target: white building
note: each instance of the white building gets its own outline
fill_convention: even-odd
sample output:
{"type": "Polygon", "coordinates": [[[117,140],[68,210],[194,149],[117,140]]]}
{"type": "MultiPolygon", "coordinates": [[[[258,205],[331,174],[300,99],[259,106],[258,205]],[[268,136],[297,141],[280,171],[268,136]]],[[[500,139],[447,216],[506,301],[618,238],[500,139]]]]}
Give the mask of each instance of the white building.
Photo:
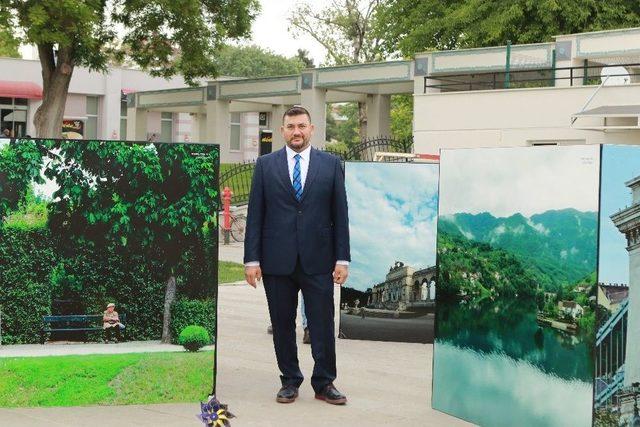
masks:
{"type": "MultiPolygon", "coordinates": [[[[127,122],[126,95],[137,91],[182,88],[186,85],[183,78],[179,76],[171,79],[155,78],[142,71],[117,67],[110,68],[106,74],[92,72],[82,67],[76,67],[70,83],[69,92],[65,108],[64,119],[70,121],[81,122],[84,138],[113,139],[129,139],[126,134],[127,122]]],[[[15,136],[35,135],[33,117],[42,100],[42,83],[41,70],[39,61],[10,58],[0,58],[0,130],[7,128],[13,131],[15,136]]],[[[189,136],[190,116],[170,112],[156,111],[149,115],[147,132],[149,137],[155,133],[158,140],[167,141],[182,141],[189,136]]]]}
{"type": "MultiPolygon", "coordinates": [[[[553,42],[546,43],[423,53],[409,60],[308,69],[297,75],[244,79],[219,79],[195,88],[186,87],[180,76],[168,81],[151,77],[141,71],[113,68],[106,76],[79,68],[74,71],[65,119],[80,120],[85,125],[84,136],[111,139],[211,142],[220,144],[222,163],[246,161],[285,145],[279,133],[282,114],[291,105],[302,104],[310,111],[316,130],[312,143],[317,146],[324,146],[326,131],[326,103],[364,102],[368,109],[367,136],[390,135],[390,97],[394,94],[414,94],[413,132],[415,153],[438,154],[440,148],[525,146],[559,144],[640,143],[640,28],[628,29],[556,36],[553,42]]],[[[9,123],[18,134],[33,133],[32,118],[39,101],[32,85],[41,85],[39,62],[0,58],[0,101],[4,126],[9,123]],[[23,90],[16,94],[1,88],[23,90]],[[20,89],[21,83],[31,86],[20,89]]]]}

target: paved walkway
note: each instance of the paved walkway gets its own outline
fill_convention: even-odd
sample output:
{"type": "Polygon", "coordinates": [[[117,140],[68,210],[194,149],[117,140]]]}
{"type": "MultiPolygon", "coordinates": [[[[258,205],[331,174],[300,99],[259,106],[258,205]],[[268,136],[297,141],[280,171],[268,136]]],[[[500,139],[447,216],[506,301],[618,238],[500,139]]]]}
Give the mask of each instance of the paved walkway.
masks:
{"type": "MultiPolygon", "coordinates": [[[[0,358],[7,357],[28,357],[51,356],[102,354],[146,353],[151,352],[180,352],[185,350],[182,346],[169,344],[163,344],[159,341],[134,341],[132,342],[123,342],[116,344],[88,343],[82,344],[73,342],[62,342],[48,343],[44,345],[34,344],[3,346],[0,347],[0,358]]],[[[204,349],[213,349],[213,345],[204,349]]]]}
{"type": "MultiPolygon", "coordinates": [[[[274,399],[279,383],[271,337],[266,332],[268,319],[264,290],[260,287],[255,290],[246,285],[220,287],[219,324],[218,395],[238,417],[232,421],[232,427],[251,426],[289,426],[293,427],[340,426],[358,427],[379,426],[438,426],[455,427],[469,424],[430,409],[432,345],[344,340],[337,340],[338,368],[337,387],[349,396],[349,404],[340,408],[314,399],[308,380],[304,383],[297,402],[287,405],[277,404],[274,399]]],[[[139,405],[111,407],[0,409],[0,427],[25,427],[46,425],[74,427],[97,426],[155,426],[179,427],[201,425],[193,415],[199,411],[198,402],[182,404],[139,405]]],[[[304,373],[309,379],[312,368],[310,347],[302,344],[299,336],[299,358],[304,373]]]]}

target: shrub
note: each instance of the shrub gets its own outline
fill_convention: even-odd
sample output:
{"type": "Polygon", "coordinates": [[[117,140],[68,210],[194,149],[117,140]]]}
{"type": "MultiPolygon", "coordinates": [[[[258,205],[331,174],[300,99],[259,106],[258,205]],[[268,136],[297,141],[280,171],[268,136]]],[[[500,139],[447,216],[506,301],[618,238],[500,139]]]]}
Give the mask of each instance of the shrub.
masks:
{"type": "Polygon", "coordinates": [[[211,341],[210,337],[207,331],[204,327],[195,325],[190,325],[183,329],[179,336],[179,344],[183,346],[187,351],[196,352],[201,348],[209,344],[211,341]]]}
{"type": "MultiPolygon", "coordinates": [[[[184,298],[180,298],[172,304],[171,313],[171,321],[170,330],[173,343],[178,343],[178,336],[183,329],[190,325],[201,325],[208,333],[209,337],[215,337],[216,331],[216,307],[214,299],[194,300],[184,298]]],[[[206,344],[211,344],[211,341],[206,344]]]]}

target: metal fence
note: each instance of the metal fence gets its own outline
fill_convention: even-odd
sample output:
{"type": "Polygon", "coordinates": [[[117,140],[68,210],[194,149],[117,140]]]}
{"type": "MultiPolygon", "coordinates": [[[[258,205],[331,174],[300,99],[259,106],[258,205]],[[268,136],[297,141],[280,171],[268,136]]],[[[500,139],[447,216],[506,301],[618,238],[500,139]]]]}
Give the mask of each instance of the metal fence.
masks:
{"type": "MultiPolygon", "coordinates": [[[[329,149],[322,150],[335,155],[343,161],[373,161],[376,152],[386,152],[411,153],[413,149],[413,139],[411,138],[400,140],[380,136],[362,140],[362,142],[345,151],[340,151],[329,149]]],[[[235,206],[243,205],[248,203],[252,179],[255,166],[255,161],[232,165],[221,171],[219,183],[220,195],[225,187],[229,187],[233,192],[231,204],[235,206]]]]}
{"type": "Polygon", "coordinates": [[[423,92],[426,93],[431,88],[439,89],[444,92],[525,88],[544,87],[554,87],[558,81],[568,81],[570,87],[575,84],[588,85],[599,85],[605,79],[616,79],[621,83],[624,79],[628,83],[640,81],[640,70],[633,69],[640,67],[640,63],[608,64],[589,65],[586,61],[583,66],[538,68],[481,73],[465,73],[424,76],[424,83],[423,92]],[[622,73],[619,67],[625,68],[622,73]]]}

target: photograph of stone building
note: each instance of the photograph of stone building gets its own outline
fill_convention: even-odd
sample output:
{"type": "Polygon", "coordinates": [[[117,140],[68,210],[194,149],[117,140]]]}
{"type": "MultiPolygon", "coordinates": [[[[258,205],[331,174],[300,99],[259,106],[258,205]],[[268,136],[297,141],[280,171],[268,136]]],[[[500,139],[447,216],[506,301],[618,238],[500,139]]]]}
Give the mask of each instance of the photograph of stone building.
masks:
{"type": "Polygon", "coordinates": [[[601,241],[600,250],[599,281],[615,285],[599,286],[598,300],[599,314],[596,341],[596,377],[594,403],[597,425],[609,426],[630,425],[640,425],[640,416],[638,407],[640,396],[640,357],[638,351],[640,344],[640,148],[627,146],[604,146],[602,156],[601,211],[600,228],[601,241]]]}
{"type": "Polygon", "coordinates": [[[340,323],[340,338],[351,339],[427,343],[433,341],[433,333],[436,287],[435,248],[438,166],[433,164],[353,163],[347,162],[345,166],[345,177],[349,209],[352,260],[348,282],[341,288],[340,323]]]}

